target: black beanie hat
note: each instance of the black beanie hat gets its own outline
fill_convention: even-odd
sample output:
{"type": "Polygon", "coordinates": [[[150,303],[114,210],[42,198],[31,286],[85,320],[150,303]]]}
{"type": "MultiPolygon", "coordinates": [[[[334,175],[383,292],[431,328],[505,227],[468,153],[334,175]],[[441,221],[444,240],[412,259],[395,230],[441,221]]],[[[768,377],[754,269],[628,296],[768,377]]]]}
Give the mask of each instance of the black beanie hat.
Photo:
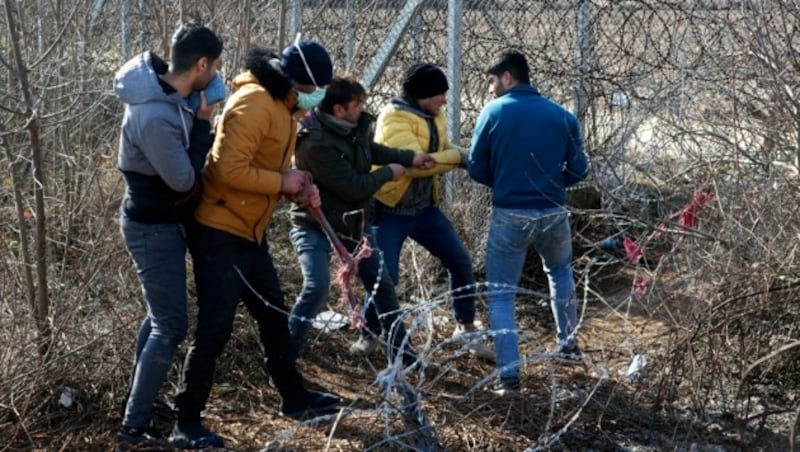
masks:
{"type": "Polygon", "coordinates": [[[435,96],[446,92],[449,88],[448,82],[444,73],[437,66],[430,64],[416,64],[407,69],[402,85],[403,92],[415,99],[423,99],[435,96]]]}
{"type": "Polygon", "coordinates": [[[298,43],[290,45],[284,49],[281,55],[281,69],[287,77],[296,83],[304,85],[311,85],[322,86],[329,85],[332,79],[333,72],[331,59],[325,48],[317,42],[309,40],[303,40],[298,43]],[[300,53],[300,49],[313,76],[313,78],[309,75],[300,53]]]}

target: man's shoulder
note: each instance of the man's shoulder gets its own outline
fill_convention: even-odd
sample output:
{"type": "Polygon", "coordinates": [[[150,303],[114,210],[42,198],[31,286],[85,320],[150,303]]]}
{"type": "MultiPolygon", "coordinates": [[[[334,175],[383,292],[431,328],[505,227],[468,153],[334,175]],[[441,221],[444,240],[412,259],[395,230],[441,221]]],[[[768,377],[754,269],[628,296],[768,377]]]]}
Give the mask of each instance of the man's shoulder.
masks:
{"type": "Polygon", "coordinates": [[[313,128],[311,129],[302,129],[297,136],[297,146],[302,146],[311,147],[321,145],[329,141],[331,138],[322,128],[313,128]]]}
{"type": "Polygon", "coordinates": [[[347,139],[323,128],[316,128],[312,129],[307,129],[298,135],[297,142],[298,151],[301,148],[308,149],[313,148],[332,149],[352,146],[350,140],[347,139]]]}
{"type": "MultiPolygon", "coordinates": [[[[154,101],[150,102],[144,103],[129,106],[129,115],[137,122],[146,127],[169,124],[175,126],[180,126],[183,113],[178,105],[162,101],[154,101]]],[[[152,132],[152,129],[147,129],[148,132],[152,132]]]]}
{"type": "Polygon", "coordinates": [[[278,103],[262,86],[254,83],[243,85],[232,93],[226,105],[226,109],[233,107],[240,109],[267,111],[275,109],[278,103]]]}
{"type": "Polygon", "coordinates": [[[411,110],[392,105],[388,105],[382,110],[378,118],[377,125],[378,128],[382,128],[387,126],[387,124],[391,124],[391,127],[403,127],[407,125],[410,126],[416,123],[426,121],[419,114],[411,110]]]}

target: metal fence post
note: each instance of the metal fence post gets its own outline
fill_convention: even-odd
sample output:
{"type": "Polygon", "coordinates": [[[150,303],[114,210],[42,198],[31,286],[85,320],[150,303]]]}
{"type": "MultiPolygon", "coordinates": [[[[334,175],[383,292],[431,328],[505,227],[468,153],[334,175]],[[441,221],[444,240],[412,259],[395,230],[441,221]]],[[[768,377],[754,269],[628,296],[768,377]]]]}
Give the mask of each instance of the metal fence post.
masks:
{"type": "Polygon", "coordinates": [[[130,7],[129,0],[122,0],[120,5],[121,43],[120,41],[123,62],[129,60],[130,56],[130,39],[129,35],[130,31],[129,27],[130,13],[130,7]]]}
{"type": "Polygon", "coordinates": [[[586,128],[585,122],[588,105],[588,87],[587,74],[589,70],[591,55],[591,23],[592,7],[591,0],[581,0],[580,4],[577,11],[576,24],[577,39],[576,56],[576,69],[577,81],[575,89],[575,113],[581,126],[583,136],[585,136],[586,128]]]}
{"type": "Polygon", "coordinates": [[[462,86],[462,32],[463,0],[448,0],[448,10],[447,23],[448,35],[447,58],[447,74],[450,86],[447,95],[448,137],[453,144],[460,144],[461,107],[460,102],[462,86]]]}
{"type": "Polygon", "coordinates": [[[354,3],[357,0],[346,0],[346,10],[347,32],[345,47],[345,68],[346,72],[350,72],[354,60],[356,23],[356,15],[354,3]]]}
{"type": "Polygon", "coordinates": [[[285,45],[286,41],[287,25],[287,18],[286,18],[288,7],[287,0],[281,0],[279,6],[279,22],[278,39],[278,43],[277,47],[279,51],[281,46],[285,45]]]}
{"type": "MultiPolygon", "coordinates": [[[[461,111],[462,71],[462,36],[463,0],[448,0],[447,28],[448,32],[447,61],[447,76],[450,86],[447,95],[447,132],[450,142],[456,145],[460,145],[461,125],[461,111]]],[[[453,199],[453,177],[451,172],[444,178],[444,198],[449,205],[453,199]]]]}
{"type": "Polygon", "coordinates": [[[424,48],[423,45],[423,35],[424,29],[421,15],[414,15],[410,28],[410,33],[412,41],[412,62],[415,64],[420,63],[424,48]]]}
{"type": "Polygon", "coordinates": [[[289,23],[289,34],[287,42],[279,43],[279,48],[286,46],[291,42],[293,42],[297,34],[301,30],[302,24],[302,11],[301,0],[290,0],[290,6],[291,4],[289,23]]]}
{"type": "Polygon", "coordinates": [[[360,80],[361,84],[368,90],[372,89],[384,71],[389,61],[394,54],[403,36],[409,27],[414,17],[419,11],[424,4],[423,0],[406,0],[405,4],[398,14],[398,18],[391,26],[380,46],[377,52],[369,62],[360,80]]]}

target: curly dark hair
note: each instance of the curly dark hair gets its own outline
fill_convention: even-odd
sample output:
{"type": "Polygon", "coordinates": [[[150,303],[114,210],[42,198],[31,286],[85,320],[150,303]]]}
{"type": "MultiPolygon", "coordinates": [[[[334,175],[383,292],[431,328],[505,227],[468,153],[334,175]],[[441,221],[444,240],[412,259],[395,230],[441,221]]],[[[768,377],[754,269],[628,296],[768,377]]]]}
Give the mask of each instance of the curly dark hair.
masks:
{"type": "Polygon", "coordinates": [[[280,58],[275,53],[267,49],[258,47],[254,47],[249,50],[245,58],[245,68],[250,71],[264,88],[268,90],[274,99],[279,100],[286,100],[292,87],[291,81],[282,72],[271,65],[271,60],[280,58]]]}

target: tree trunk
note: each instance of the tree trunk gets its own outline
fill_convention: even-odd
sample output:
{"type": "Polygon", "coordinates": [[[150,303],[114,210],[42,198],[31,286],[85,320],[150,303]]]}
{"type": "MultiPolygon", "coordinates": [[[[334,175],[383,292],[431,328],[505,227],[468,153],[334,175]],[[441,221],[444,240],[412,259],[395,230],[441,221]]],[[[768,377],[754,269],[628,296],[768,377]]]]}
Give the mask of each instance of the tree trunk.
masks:
{"type": "Polygon", "coordinates": [[[44,196],[46,182],[44,178],[42,153],[39,135],[40,131],[40,122],[38,116],[38,112],[33,109],[34,102],[31,95],[28,79],[28,71],[24,61],[20,47],[20,38],[15,17],[15,2],[11,0],[5,0],[5,6],[11,44],[16,67],[16,75],[25,104],[25,114],[30,141],[32,156],[34,179],[35,213],[36,287],[34,307],[33,313],[39,335],[38,351],[44,356],[50,347],[51,331],[48,319],[49,309],[46,246],[46,222],[44,196]]]}
{"type": "Polygon", "coordinates": [[[131,17],[129,0],[121,0],[120,9],[121,42],[122,58],[123,61],[128,61],[130,58],[130,15],[131,17]]]}

